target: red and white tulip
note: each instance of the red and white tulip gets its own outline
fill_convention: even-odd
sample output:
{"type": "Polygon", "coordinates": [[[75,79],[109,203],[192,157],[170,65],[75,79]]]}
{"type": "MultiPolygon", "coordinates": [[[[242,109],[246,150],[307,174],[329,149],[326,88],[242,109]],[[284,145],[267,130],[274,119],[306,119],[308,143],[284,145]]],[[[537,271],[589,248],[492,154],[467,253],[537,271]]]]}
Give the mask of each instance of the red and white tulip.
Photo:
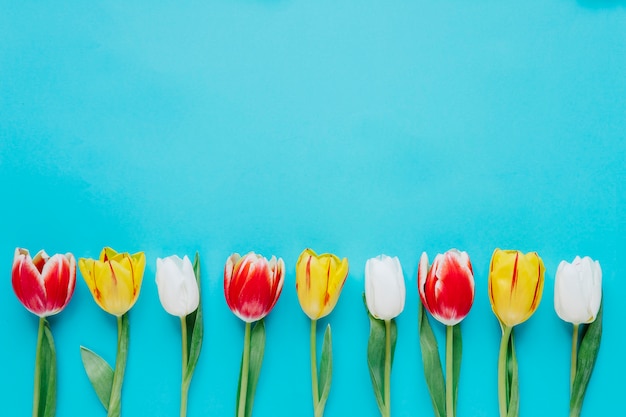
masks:
{"type": "Polygon", "coordinates": [[[236,253],[232,255],[227,259],[224,271],[224,291],[227,304],[233,313],[242,320],[249,323],[262,319],[270,312],[276,303],[282,291],[284,280],[284,263],[282,259],[273,256],[269,261],[265,258],[252,252],[242,257],[236,253]]]}
{"type": "Polygon", "coordinates": [[[429,269],[428,255],[424,252],[421,256],[418,273],[418,289],[422,303],[428,312],[437,320],[447,326],[455,325],[465,318],[469,312],[474,300],[474,278],[471,264],[468,253],[452,249],[442,254],[438,254],[429,269]]]}
{"type": "Polygon", "coordinates": [[[12,270],[12,286],[17,297],[24,306],[34,314],[42,318],[56,314],[65,308],[72,296],[75,288],[76,278],[76,262],[74,257],[71,253],[48,256],[44,250],[39,251],[32,259],[28,250],[16,247],[12,270]]]}

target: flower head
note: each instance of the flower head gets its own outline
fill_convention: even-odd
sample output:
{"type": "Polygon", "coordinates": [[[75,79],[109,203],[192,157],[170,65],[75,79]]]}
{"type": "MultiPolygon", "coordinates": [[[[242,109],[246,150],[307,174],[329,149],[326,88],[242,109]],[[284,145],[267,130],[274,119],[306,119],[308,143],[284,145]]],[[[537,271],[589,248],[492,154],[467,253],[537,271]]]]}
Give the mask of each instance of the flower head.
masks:
{"type": "Polygon", "coordinates": [[[192,263],[186,255],[183,259],[175,255],[173,255],[162,259],[157,257],[156,281],[160,301],[165,310],[170,314],[175,316],[182,317],[186,316],[196,310],[199,304],[199,289],[194,272],[192,263]]]}
{"type": "Polygon", "coordinates": [[[577,256],[572,263],[562,261],[558,266],[555,279],[554,302],[555,309],[559,317],[563,320],[574,324],[589,323],[594,322],[600,307],[602,295],[602,271],[598,261],[594,261],[589,257],[581,258],[577,256]]]}
{"type": "Polygon", "coordinates": [[[404,310],[406,292],[404,278],[401,266],[398,258],[385,255],[378,255],[380,256],[366,260],[365,273],[365,289],[366,303],[369,311],[372,316],[378,319],[385,320],[390,320],[398,316],[404,310]]]}
{"type": "Polygon", "coordinates": [[[270,312],[276,303],[282,291],[284,280],[284,264],[283,259],[273,256],[269,261],[260,255],[251,252],[242,257],[237,252],[227,259],[224,271],[224,291],[227,304],[233,313],[242,320],[249,323],[262,319],[270,312]]]}
{"type": "Polygon", "coordinates": [[[12,286],[17,297],[28,310],[40,317],[46,317],[56,314],[65,308],[72,296],[75,288],[76,272],[76,262],[74,256],[70,253],[54,255],[50,258],[44,250],[39,251],[32,260],[28,250],[16,247],[12,270],[12,286]]]}
{"type": "Polygon", "coordinates": [[[421,301],[424,306],[436,320],[448,326],[453,326],[465,318],[469,312],[474,300],[474,278],[471,264],[468,253],[452,249],[442,254],[437,254],[429,269],[428,256],[425,251],[421,256],[418,272],[418,288],[421,301]]]}
{"type": "Polygon", "coordinates": [[[119,317],[126,313],[135,303],[139,295],[145,266],[145,256],[143,252],[139,252],[132,255],[128,253],[119,253],[106,246],[101,252],[98,260],[86,258],[80,258],[78,264],[80,270],[97,304],[105,311],[119,317]]]}
{"type": "Polygon", "coordinates": [[[317,255],[312,249],[305,249],[300,255],[296,264],[296,289],[301,308],[313,321],[330,314],[337,302],[348,273],[348,258],[341,260],[336,256],[328,253],[317,255]]]}
{"type": "Polygon", "coordinates": [[[544,282],[545,267],[542,260],[535,251],[525,254],[515,250],[504,250],[496,249],[492,256],[488,281],[490,302],[493,310],[500,322],[507,326],[514,326],[527,320],[537,308],[541,299],[544,282]]]}

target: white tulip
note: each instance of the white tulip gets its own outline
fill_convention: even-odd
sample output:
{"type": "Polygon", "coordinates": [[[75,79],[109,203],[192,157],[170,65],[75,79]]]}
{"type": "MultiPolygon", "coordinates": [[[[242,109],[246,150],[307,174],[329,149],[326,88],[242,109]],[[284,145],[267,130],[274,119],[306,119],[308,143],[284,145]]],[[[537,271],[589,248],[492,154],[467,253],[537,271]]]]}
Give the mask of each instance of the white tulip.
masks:
{"type": "Polygon", "coordinates": [[[372,316],[378,319],[385,320],[390,320],[398,316],[404,310],[406,292],[404,279],[402,269],[398,258],[382,255],[367,260],[365,268],[365,291],[367,307],[372,316]]]}
{"type": "Polygon", "coordinates": [[[157,257],[156,281],[160,301],[165,310],[170,314],[180,317],[184,317],[196,310],[199,304],[199,290],[191,262],[187,256],[182,259],[175,255],[162,259],[157,257]]]}
{"type": "Polygon", "coordinates": [[[563,261],[558,266],[555,279],[554,302],[556,312],[561,319],[574,324],[589,323],[593,322],[596,318],[600,306],[602,295],[602,272],[599,262],[587,257],[581,258],[577,256],[571,264],[563,261]]]}

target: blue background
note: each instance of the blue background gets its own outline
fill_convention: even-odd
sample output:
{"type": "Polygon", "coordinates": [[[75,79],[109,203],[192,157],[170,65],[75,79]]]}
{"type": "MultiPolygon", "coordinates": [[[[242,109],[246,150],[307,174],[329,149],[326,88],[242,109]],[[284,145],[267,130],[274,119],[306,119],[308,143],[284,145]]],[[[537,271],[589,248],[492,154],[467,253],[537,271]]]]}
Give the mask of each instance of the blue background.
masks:
{"type": "MultiPolygon", "coordinates": [[[[400,256],[407,283],[407,306],[397,321],[399,336],[392,376],[393,416],[432,415],[418,345],[416,271],[421,251],[435,255],[454,246],[470,253],[476,276],[476,303],[463,325],[464,349],[458,404],[459,416],[497,416],[497,358],[500,330],[487,298],[487,271],[495,247],[538,251],[547,268],[543,299],[534,317],[516,329],[523,416],[567,416],[571,326],[559,320],[553,309],[554,273],[559,262],[587,254],[601,262],[604,273],[605,328],[600,353],[582,413],[588,416],[608,414],[623,396],[623,318],[626,180],[626,2],[621,0],[431,1],[379,1],[218,0],[177,2],[2,2],[0,19],[0,172],[2,200],[0,222],[0,265],[6,279],[0,280],[0,355],[3,359],[0,395],[4,415],[25,416],[31,412],[37,319],[19,304],[11,289],[10,272],[15,247],[96,258],[104,245],[128,252],[145,251],[148,263],[140,298],[130,314],[131,344],[122,401],[125,416],[170,416],[178,414],[180,374],[180,322],[161,309],[154,280],[156,257],[201,253],[206,337],[190,393],[188,416],[233,415],[244,326],[227,308],[223,295],[223,264],[230,253],[251,251],[284,257],[287,269],[283,294],[267,320],[266,354],[255,401],[256,416],[312,416],[307,320],[295,295],[295,261],[305,247],[350,258],[350,274],[336,309],[318,327],[333,324],[334,374],[325,416],[378,416],[366,363],[369,324],[362,302],[364,261],[381,253],[400,256]]],[[[98,308],[79,274],[75,295],[66,310],[50,319],[58,354],[58,416],[105,415],[82,368],[78,347],[83,344],[114,362],[116,320],[98,308]]],[[[444,328],[432,322],[441,343],[444,328]]]]}

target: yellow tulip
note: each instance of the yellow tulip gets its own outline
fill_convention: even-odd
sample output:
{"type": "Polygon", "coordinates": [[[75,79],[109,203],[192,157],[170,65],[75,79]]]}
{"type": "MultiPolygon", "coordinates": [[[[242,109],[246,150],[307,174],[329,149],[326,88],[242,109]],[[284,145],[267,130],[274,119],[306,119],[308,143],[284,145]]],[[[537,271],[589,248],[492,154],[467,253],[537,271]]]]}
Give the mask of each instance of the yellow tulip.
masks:
{"type": "Polygon", "coordinates": [[[128,253],[119,253],[106,246],[101,252],[99,260],[84,258],[79,259],[78,266],[97,304],[105,311],[119,317],[126,313],[134,304],[138,298],[146,262],[144,252],[139,252],[132,255],[128,253]]]}
{"type": "Polygon", "coordinates": [[[494,312],[502,324],[511,327],[526,321],[534,312],[537,308],[541,299],[544,282],[544,276],[545,268],[542,260],[535,251],[525,254],[515,250],[504,250],[496,249],[492,256],[488,281],[490,302],[494,312]]]}
{"type": "Polygon", "coordinates": [[[312,249],[305,249],[300,255],[296,265],[296,288],[300,304],[303,310],[313,321],[328,315],[334,309],[347,276],[349,267],[347,258],[340,260],[336,255],[325,253],[318,256],[312,249]]]}

